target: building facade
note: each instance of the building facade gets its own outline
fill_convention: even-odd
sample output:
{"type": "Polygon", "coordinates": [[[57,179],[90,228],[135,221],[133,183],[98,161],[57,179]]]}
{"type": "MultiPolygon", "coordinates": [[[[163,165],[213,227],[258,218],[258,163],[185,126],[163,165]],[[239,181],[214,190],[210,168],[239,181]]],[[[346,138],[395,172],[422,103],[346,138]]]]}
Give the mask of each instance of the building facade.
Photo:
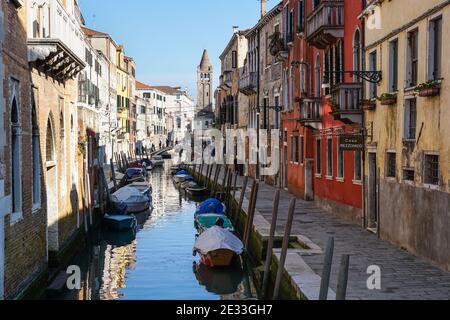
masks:
{"type": "Polygon", "coordinates": [[[437,0],[423,1],[413,0],[408,2],[408,11],[402,1],[372,1],[363,13],[364,28],[366,42],[365,49],[366,70],[382,71],[382,80],[378,86],[366,85],[365,96],[368,103],[365,113],[365,122],[372,132],[367,138],[365,175],[366,185],[366,226],[376,230],[380,237],[408,250],[450,271],[449,225],[450,189],[450,141],[448,103],[450,96],[450,90],[447,78],[450,72],[450,61],[444,58],[450,55],[450,48],[445,36],[450,32],[450,5],[448,1],[437,0]],[[374,20],[377,27],[368,26],[374,20]],[[391,14],[402,11],[402,15],[391,14]]]}

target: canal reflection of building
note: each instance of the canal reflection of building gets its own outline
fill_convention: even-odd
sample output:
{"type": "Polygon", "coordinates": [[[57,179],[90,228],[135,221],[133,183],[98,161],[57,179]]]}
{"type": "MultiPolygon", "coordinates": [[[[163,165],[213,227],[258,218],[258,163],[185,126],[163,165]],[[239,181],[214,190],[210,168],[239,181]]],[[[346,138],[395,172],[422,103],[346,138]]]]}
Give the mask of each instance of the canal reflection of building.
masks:
{"type": "Polygon", "coordinates": [[[117,247],[111,245],[107,245],[105,250],[103,274],[102,279],[102,285],[99,292],[100,298],[102,300],[114,300],[119,299],[123,296],[119,293],[119,289],[125,288],[126,270],[135,268],[137,260],[136,253],[137,244],[135,239],[129,245],[117,247]]]}

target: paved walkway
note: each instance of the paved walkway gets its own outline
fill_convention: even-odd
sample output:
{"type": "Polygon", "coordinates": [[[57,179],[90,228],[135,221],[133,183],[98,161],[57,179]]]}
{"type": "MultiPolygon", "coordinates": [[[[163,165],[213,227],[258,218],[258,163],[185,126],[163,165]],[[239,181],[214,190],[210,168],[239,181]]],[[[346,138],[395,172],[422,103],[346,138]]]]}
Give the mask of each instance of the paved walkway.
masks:
{"type": "MultiPolygon", "coordinates": [[[[318,208],[315,203],[298,199],[294,219],[292,234],[299,234],[307,237],[324,250],[328,239],[332,235],[335,239],[335,246],[330,288],[336,291],[339,266],[342,253],[351,255],[347,295],[348,300],[358,300],[381,299],[385,300],[404,299],[450,299],[450,273],[437,268],[407,252],[399,249],[387,242],[380,239],[375,235],[318,208]],[[368,267],[377,264],[381,269],[381,290],[369,290],[366,283],[369,276],[366,272],[368,267]]],[[[256,208],[269,223],[271,222],[272,201],[275,193],[275,188],[264,183],[260,183],[256,208]]],[[[277,232],[283,233],[287,217],[287,213],[290,200],[293,196],[284,189],[281,193],[277,232]]],[[[322,253],[314,255],[302,255],[302,258],[316,274],[321,275],[324,257],[322,253]]],[[[246,193],[247,198],[250,194],[251,182],[249,183],[246,193]]],[[[242,187],[243,178],[239,177],[237,185],[242,187]]],[[[223,182],[221,177],[218,182],[223,182]]],[[[236,197],[239,198],[239,190],[236,197]]]]}

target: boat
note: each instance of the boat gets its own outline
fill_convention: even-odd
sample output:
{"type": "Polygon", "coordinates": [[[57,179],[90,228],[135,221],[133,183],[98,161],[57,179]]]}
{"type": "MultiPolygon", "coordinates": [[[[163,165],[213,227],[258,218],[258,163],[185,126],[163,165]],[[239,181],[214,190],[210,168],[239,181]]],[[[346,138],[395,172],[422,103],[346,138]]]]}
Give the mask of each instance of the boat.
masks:
{"type": "Polygon", "coordinates": [[[132,229],[136,228],[137,224],[137,222],[136,218],[132,215],[110,215],[106,214],[104,217],[104,221],[106,226],[111,230],[118,231],[132,230],[132,229]]]}
{"type": "Polygon", "coordinates": [[[214,198],[209,198],[200,204],[195,213],[195,216],[207,214],[211,214],[226,215],[226,208],[225,204],[219,201],[218,199],[214,198]]]}
{"type": "Polygon", "coordinates": [[[180,184],[183,182],[189,181],[193,181],[195,179],[189,174],[178,174],[174,176],[173,179],[175,183],[180,184]]]}
{"type": "Polygon", "coordinates": [[[158,155],[156,156],[154,156],[152,160],[151,160],[153,164],[155,167],[158,166],[163,166],[164,164],[164,158],[163,160],[162,156],[158,155]]]}
{"type": "Polygon", "coordinates": [[[194,187],[199,185],[194,181],[189,179],[190,180],[183,181],[185,182],[180,183],[180,188],[185,190],[189,187],[194,187]]]}
{"type": "Polygon", "coordinates": [[[172,155],[168,152],[166,151],[161,154],[162,159],[172,159],[172,155]]]}
{"type": "Polygon", "coordinates": [[[147,171],[150,171],[154,169],[154,165],[153,161],[152,161],[149,159],[144,159],[139,162],[145,167],[147,171]]]}
{"type": "Polygon", "coordinates": [[[152,199],[152,187],[149,183],[144,181],[145,182],[135,182],[129,185],[131,187],[133,187],[139,190],[141,193],[142,194],[146,196],[150,199],[152,199]]]}
{"type": "Polygon", "coordinates": [[[223,215],[219,214],[205,214],[201,215],[197,215],[195,218],[195,226],[199,233],[200,234],[204,232],[206,230],[214,226],[216,226],[220,218],[222,221],[222,228],[224,228],[234,233],[236,231],[235,230],[231,221],[229,218],[223,215]]]}
{"type": "Polygon", "coordinates": [[[134,241],[136,240],[136,232],[137,234],[136,228],[132,228],[132,229],[120,231],[109,230],[102,232],[102,238],[104,242],[108,245],[116,247],[124,247],[129,245],[134,241]]]}
{"type": "Polygon", "coordinates": [[[242,254],[244,250],[244,246],[240,239],[235,236],[232,232],[219,226],[213,226],[198,236],[194,245],[194,254],[200,254],[201,262],[202,263],[210,267],[227,267],[231,265],[235,257],[242,254]]]}
{"type": "Polygon", "coordinates": [[[172,166],[170,169],[172,175],[176,175],[180,170],[181,172],[180,166],[172,166]]]}
{"type": "Polygon", "coordinates": [[[193,186],[190,186],[186,187],[186,192],[187,192],[193,196],[200,196],[204,195],[207,190],[207,188],[203,186],[197,184],[193,186]]]}
{"type": "Polygon", "coordinates": [[[144,170],[141,168],[129,168],[125,173],[125,174],[119,183],[119,188],[122,188],[136,182],[145,182],[146,180],[144,174],[144,170]]]}
{"type": "Polygon", "coordinates": [[[128,214],[132,213],[136,213],[145,211],[149,209],[151,205],[151,199],[148,197],[142,194],[140,190],[133,187],[127,186],[120,189],[111,196],[111,200],[112,204],[116,207],[123,207],[123,205],[126,205],[126,211],[128,214]]]}

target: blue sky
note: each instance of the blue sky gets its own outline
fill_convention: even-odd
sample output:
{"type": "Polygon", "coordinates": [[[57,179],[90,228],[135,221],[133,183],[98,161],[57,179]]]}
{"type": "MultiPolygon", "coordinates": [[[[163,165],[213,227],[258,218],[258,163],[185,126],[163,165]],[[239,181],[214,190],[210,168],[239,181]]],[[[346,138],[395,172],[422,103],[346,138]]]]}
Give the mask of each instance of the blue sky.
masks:
{"type": "MultiPolygon", "coordinates": [[[[236,25],[243,29],[250,27],[256,23],[259,18],[260,8],[260,2],[256,0],[132,0],[125,1],[110,0],[78,0],[87,26],[110,34],[116,42],[125,46],[126,55],[133,57],[137,64],[137,79],[153,85],[168,85],[186,87],[194,98],[196,94],[196,68],[200,61],[203,49],[207,47],[215,72],[215,87],[217,86],[220,69],[220,63],[219,56],[231,37],[232,27],[236,25]]],[[[278,0],[269,0],[269,9],[276,4],[278,0]]]]}

